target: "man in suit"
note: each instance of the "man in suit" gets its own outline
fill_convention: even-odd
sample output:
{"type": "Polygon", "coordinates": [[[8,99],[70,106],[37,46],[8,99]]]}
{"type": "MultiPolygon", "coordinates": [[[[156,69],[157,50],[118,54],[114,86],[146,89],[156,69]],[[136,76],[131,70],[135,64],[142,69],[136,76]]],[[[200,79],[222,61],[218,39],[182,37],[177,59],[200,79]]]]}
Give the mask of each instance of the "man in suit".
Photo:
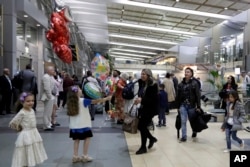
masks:
{"type": "Polygon", "coordinates": [[[3,110],[7,111],[6,112],[6,114],[11,114],[11,101],[12,93],[12,89],[11,78],[10,80],[9,75],[10,73],[8,68],[4,68],[3,73],[2,77],[1,75],[0,78],[0,94],[2,97],[2,99],[0,103],[0,115],[4,115],[3,110]]]}
{"type": "Polygon", "coordinates": [[[55,85],[53,84],[55,84],[52,77],[53,77],[54,72],[54,68],[53,66],[49,66],[47,67],[46,68],[46,72],[43,77],[42,79],[41,86],[41,99],[44,103],[44,107],[43,122],[43,127],[45,131],[52,131],[54,130],[52,127],[51,118],[53,107],[55,95],[54,97],[53,93],[53,89],[55,85]]]}
{"type": "Polygon", "coordinates": [[[36,95],[38,94],[36,78],[35,73],[31,68],[31,64],[27,64],[26,67],[26,69],[22,70],[19,74],[22,79],[22,86],[21,91],[24,92],[32,92],[34,96],[34,103],[33,108],[36,112],[36,106],[37,104],[36,99],[36,95]]]}

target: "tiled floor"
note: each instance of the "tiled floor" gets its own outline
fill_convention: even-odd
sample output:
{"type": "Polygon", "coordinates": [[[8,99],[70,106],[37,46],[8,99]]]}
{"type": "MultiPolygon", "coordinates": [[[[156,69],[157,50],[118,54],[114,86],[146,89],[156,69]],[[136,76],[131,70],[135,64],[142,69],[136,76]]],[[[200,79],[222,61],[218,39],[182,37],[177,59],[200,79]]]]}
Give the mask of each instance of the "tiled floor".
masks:
{"type": "MultiPolygon", "coordinates": [[[[229,154],[222,151],[226,148],[225,134],[219,130],[221,123],[208,122],[209,128],[198,134],[198,142],[192,142],[189,136],[187,143],[179,143],[176,136],[176,132],[174,124],[175,121],[176,111],[171,111],[170,115],[167,116],[167,127],[156,128],[152,133],[159,140],[152,149],[148,150],[148,154],[139,155],[135,155],[135,151],[139,148],[140,140],[139,133],[134,135],[122,132],[120,126],[108,121],[105,121],[106,115],[98,114],[93,122],[93,128],[94,136],[91,141],[89,154],[94,158],[93,162],[82,164],[72,164],[71,162],[73,146],[72,140],[68,138],[68,119],[64,110],[60,110],[57,117],[62,126],[56,128],[55,132],[45,132],[40,129],[42,122],[42,104],[39,103],[37,118],[38,127],[41,133],[46,151],[49,157],[50,158],[38,167],[76,167],[80,166],[93,167],[162,167],[229,167],[229,154]]],[[[0,116],[0,167],[7,167],[11,166],[11,160],[14,147],[14,143],[16,139],[16,134],[11,129],[7,128],[8,123],[13,115],[9,115],[5,116],[0,116]]],[[[246,145],[245,149],[250,150],[250,133],[243,131],[238,132],[238,136],[246,140],[246,145]]],[[[237,143],[233,142],[232,149],[239,149],[237,143]]],[[[191,135],[190,127],[188,127],[188,135],[191,135]]],[[[157,122],[157,118],[154,118],[154,122],[157,122]]]]}

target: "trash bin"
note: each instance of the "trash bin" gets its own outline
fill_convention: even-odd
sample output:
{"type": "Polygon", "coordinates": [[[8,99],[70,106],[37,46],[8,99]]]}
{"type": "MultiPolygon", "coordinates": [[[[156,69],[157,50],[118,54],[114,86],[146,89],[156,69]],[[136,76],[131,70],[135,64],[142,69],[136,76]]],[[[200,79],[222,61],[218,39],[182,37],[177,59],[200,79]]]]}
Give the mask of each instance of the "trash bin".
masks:
{"type": "Polygon", "coordinates": [[[246,88],[247,97],[250,97],[250,84],[248,84],[247,83],[246,88]]]}

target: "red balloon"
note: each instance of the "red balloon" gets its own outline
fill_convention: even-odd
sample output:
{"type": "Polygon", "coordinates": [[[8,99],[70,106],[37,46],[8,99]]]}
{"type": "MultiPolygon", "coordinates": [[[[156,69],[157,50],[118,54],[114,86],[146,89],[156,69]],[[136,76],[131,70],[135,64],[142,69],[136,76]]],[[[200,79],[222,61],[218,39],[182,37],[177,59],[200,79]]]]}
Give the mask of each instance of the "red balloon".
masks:
{"type": "Polygon", "coordinates": [[[54,30],[53,29],[49,29],[46,33],[46,37],[48,41],[53,42],[55,40],[56,36],[56,34],[54,30]]]}
{"type": "Polygon", "coordinates": [[[59,46],[55,47],[55,52],[57,55],[63,62],[67,63],[71,63],[72,59],[72,53],[70,48],[66,45],[62,44],[63,45],[57,45],[59,46]]]}
{"type": "Polygon", "coordinates": [[[66,19],[68,18],[65,16],[65,11],[64,9],[59,12],[53,12],[51,15],[50,19],[51,23],[50,23],[52,28],[46,32],[46,37],[49,41],[53,43],[53,49],[56,54],[63,62],[67,63],[71,63],[72,59],[72,54],[71,50],[68,46],[70,38],[69,30],[67,26],[66,22],[71,21],[66,19]]]}
{"type": "Polygon", "coordinates": [[[58,12],[53,12],[51,15],[50,21],[51,20],[52,22],[53,18],[57,18],[61,20],[65,20],[64,19],[58,12]]]}
{"type": "Polygon", "coordinates": [[[66,36],[60,36],[55,40],[60,44],[64,44],[68,45],[69,40],[68,40],[66,36]]]}

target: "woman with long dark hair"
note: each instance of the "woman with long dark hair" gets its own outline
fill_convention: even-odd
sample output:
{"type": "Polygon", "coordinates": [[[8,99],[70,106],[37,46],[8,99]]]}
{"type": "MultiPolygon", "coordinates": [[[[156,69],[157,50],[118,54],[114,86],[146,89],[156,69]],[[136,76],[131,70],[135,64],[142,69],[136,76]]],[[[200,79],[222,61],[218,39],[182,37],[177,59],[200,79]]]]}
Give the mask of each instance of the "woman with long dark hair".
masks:
{"type": "Polygon", "coordinates": [[[135,99],[135,104],[141,103],[139,104],[141,104],[138,115],[139,120],[138,129],[140,130],[141,140],[141,146],[137,152],[135,153],[138,154],[142,154],[147,152],[146,143],[149,138],[149,142],[148,149],[152,148],[154,143],[158,140],[154,137],[152,135],[148,129],[148,126],[151,122],[153,117],[158,114],[158,84],[154,81],[152,73],[153,72],[149,69],[143,69],[141,73],[141,79],[138,80],[139,84],[139,87],[138,98],[135,99]]]}
{"type": "MultiPolygon", "coordinates": [[[[222,100],[221,108],[226,110],[226,108],[227,104],[226,104],[228,100],[228,92],[232,91],[234,91],[232,90],[237,91],[238,87],[238,86],[235,81],[235,79],[231,74],[229,77],[228,75],[227,81],[223,86],[222,90],[220,91],[219,95],[222,100]]],[[[226,115],[227,110],[225,113],[226,115]]]]}

